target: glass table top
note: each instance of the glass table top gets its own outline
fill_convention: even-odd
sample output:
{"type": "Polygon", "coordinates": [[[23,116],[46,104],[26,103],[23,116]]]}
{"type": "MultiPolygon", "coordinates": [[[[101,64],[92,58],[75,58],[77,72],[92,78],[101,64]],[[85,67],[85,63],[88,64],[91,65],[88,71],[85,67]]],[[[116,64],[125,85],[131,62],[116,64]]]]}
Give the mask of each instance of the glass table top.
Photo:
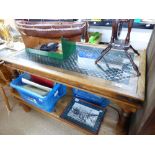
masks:
{"type": "MultiPolygon", "coordinates": [[[[130,79],[136,77],[136,74],[130,63],[130,62],[123,51],[113,50],[106,54],[102,60],[96,64],[95,63],[96,58],[98,57],[103,49],[101,48],[78,45],[77,44],[76,50],[68,59],[63,61],[63,62],[58,60],[46,57],[40,56],[35,54],[31,54],[26,52],[22,52],[16,56],[18,57],[31,60],[39,63],[56,67],[75,72],[83,74],[90,76],[96,77],[111,81],[128,85],[130,79]]],[[[135,58],[134,54],[130,53],[133,59],[135,58]]]]}

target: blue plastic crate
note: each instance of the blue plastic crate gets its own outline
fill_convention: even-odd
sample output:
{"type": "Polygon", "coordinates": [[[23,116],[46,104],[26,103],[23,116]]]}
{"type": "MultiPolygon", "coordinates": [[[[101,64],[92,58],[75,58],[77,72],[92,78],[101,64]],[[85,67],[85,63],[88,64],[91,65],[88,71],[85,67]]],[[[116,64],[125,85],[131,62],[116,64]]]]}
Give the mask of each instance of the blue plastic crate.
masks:
{"type": "Polygon", "coordinates": [[[100,106],[104,108],[109,105],[110,101],[110,100],[107,99],[96,95],[91,93],[87,92],[74,88],[73,89],[73,95],[78,98],[85,100],[85,101],[93,103],[100,106]]]}
{"type": "Polygon", "coordinates": [[[49,93],[45,96],[42,96],[36,93],[23,88],[24,87],[20,87],[24,85],[22,82],[22,78],[25,78],[29,80],[31,79],[31,76],[29,74],[25,73],[23,74],[22,74],[17,78],[10,83],[10,86],[17,90],[21,97],[27,102],[45,111],[49,112],[53,111],[57,102],[60,98],[66,94],[66,86],[65,86],[61,84],[56,83],[49,93]]]}

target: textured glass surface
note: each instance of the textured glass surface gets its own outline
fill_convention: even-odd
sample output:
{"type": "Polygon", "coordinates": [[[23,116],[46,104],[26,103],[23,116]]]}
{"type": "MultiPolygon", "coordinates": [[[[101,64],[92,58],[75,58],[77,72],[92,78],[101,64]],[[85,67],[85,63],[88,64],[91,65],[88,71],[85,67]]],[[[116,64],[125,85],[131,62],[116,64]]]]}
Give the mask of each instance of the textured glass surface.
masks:
{"type": "MultiPolygon", "coordinates": [[[[25,52],[21,52],[21,54],[16,55],[21,58],[28,59],[44,64],[49,65],[60,68],[75,72],[76,72],[90,76],[101,78],[112,81],[120,83],[127,84],[129,83],[129,79],[136,76],[136,74],[131,65],[130,62],[123,51],[116,51],[112,50],[108,53],[105,56],[96,66],[95,61],[97,57],[98,57],[103,49],[97,48],[95,47],[81,46],[77,45],[76,50],[73,55],[72,55],[66,60],[62,62],[55,59],[53,59],[46,57],[41,56],[34,54],[29,54],[25,52]]],[[[130,53],[133,59],[134,59],[134,54],[130,53]]]]}

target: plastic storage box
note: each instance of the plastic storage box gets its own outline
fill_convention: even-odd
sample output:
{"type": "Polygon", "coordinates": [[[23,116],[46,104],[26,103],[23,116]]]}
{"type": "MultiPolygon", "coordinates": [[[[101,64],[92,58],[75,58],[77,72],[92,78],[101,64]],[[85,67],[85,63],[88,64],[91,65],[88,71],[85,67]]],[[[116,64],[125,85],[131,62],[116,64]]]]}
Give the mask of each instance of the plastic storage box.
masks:
{"type": "Polygon", "coordinates": [[[23,88],[24,87],[20,87],[26,84],[22,83],[22,78],[25,78],[29,80],[31,79],[31,76],[29,74],[25,73],[23,74],[22,74],[17,78],[10,83],[10,86],[17,90],[21,97],[27,102],[45,111],[49,112],[53,111],[57,102],[60,98],[66,94],[66,86],[65,86],[61,84],[56,83],[49,93],[45,96],[42,96],[36,93],[23,88]]]}
{"type": "Polygon", "coordinates": [[[85,100],[85,101],[93,103],[100,106],[104,108],[109,105],[110,101],[110,100],[107,99],[93,94],[91,93],[86,92],[75,88],[73,88],[73,95],[78,98],[85,100]]]}

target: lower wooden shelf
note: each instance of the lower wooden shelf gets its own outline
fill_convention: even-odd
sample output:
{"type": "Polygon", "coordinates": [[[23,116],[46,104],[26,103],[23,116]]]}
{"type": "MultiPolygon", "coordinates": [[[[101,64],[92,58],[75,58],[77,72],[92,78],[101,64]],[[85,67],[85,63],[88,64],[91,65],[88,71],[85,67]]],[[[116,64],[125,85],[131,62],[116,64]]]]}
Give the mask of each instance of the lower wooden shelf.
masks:
{"type": "MultiPolygon", "coordinates": [[[[55,108],[55,111],[50,113],[44,111],[24,101],[20,96],[15,90],[12,90],[11,93],[12,96],[16,98],[19,102],[20,104],[28,106],[28,107],[33,109],[43,114],[48,117],[53,118],[70,126],[77,129],[86,134],[93,134],[87,130],[80,127],[66,120],[61,118],[60,116],[64,110],[70,102],[72,98],[72,95],[70,93],[66,93],[68,94],[62,98],[57,104],[55,108]]],[[[110,113],[107,113],[105,117],[103,122],[102,122],[100,130],[101,130],[103,131],[100,133],[99,131],[99,134],[120,134],[124,134],[121,130],[116,127],[116,120],[111,120],[115,117],[112,118],[110,113]],[[107,130],[111,131],[109,133],[107,130]],[[102,130],[106,130],[106,131],[104,131],[102,130]],[[105,127],[102,127],[103,126],[105,127]]]]}

